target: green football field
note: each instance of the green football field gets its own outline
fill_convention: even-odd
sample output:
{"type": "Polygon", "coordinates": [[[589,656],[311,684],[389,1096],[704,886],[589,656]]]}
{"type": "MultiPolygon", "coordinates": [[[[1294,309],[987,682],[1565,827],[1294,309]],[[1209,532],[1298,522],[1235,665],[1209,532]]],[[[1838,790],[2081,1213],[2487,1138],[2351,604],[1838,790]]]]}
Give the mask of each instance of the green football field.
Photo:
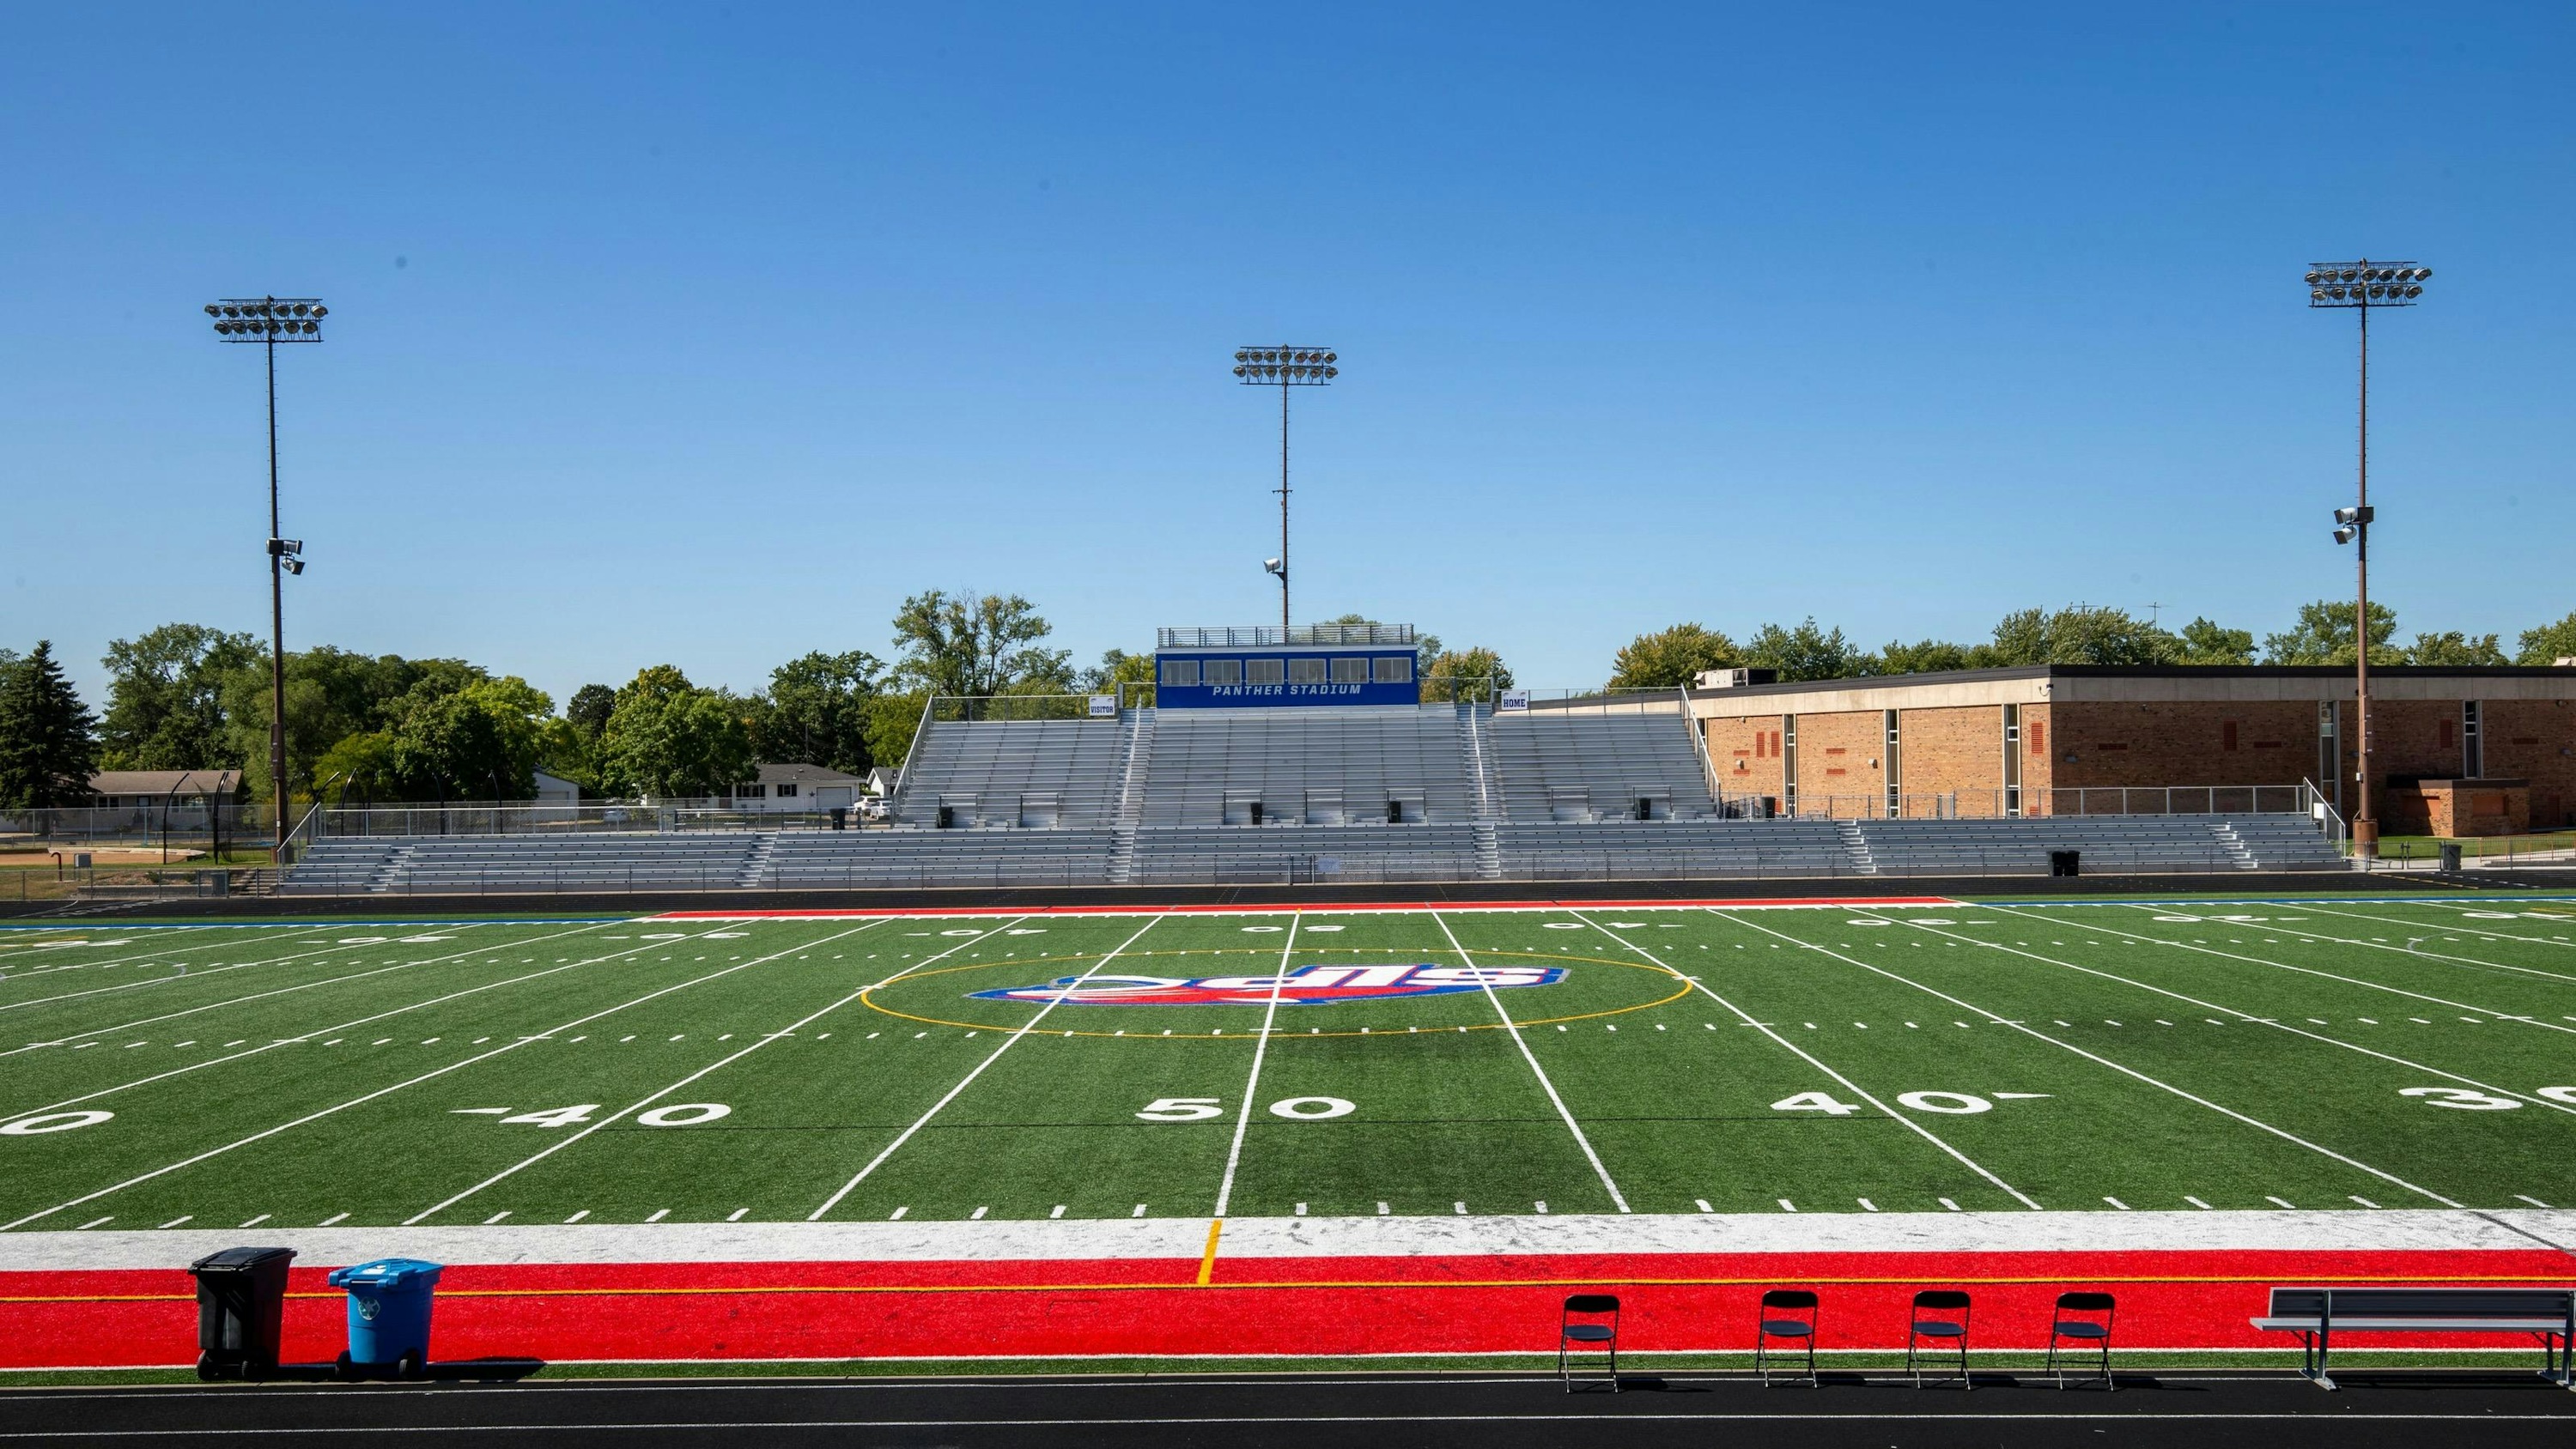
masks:
{"type": "Polygon", "coordinates": [[[1432,910],[774,919],[44,926],[0,932],[0,1229],[1173,1217],[2481,1208],[2576,1204],[2576,903],[2483,896],[2432,901],[1432,910]]]}

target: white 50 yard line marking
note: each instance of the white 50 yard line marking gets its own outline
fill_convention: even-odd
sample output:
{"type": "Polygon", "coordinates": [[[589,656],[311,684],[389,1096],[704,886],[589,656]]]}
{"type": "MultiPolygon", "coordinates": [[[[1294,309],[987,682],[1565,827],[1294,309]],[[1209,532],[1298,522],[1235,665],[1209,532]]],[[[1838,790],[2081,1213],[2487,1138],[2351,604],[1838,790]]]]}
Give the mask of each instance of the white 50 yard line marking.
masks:
{"type": "Polygon", "coordinates": [[[119,1033],[220,1009],[425,966],[448,963],[495,950],[524,948],[603,928],[596,924],[552,935],[498,942],[420,961],[402,962],[339,976],[301,983],[99,1028],[67,1033],[47,1041],[0,1051],[0,1058],[34,1050],[60,1046],[85,1038],[119,1033]]]}
{"type": "MultiPolygon", "coordinates": [[[[257,966],[278,965],[315,956],[360,949],[366,946],[335,943],[317,950],[294,953],[278,957],[206,968],[194,974],[152,977],[110,986],[0,1004],[0,1011],[10,1011],[99,995],[122,992],[179,981],[195,980],[257,966]]],[[[150,964],[148,956],[131,962],[97,963],[82,969],[103,969],[109,965],[150,964]]],[[[315,930],[334,929],[326,926],[315,930]]]]}
{"type": "MultiPolygon", "coordinates": [[[[2199,1008],[2231,1015],[2248,1024],[2260,1025],[2430,1075],[2439,1076],[2476,1088],[2576,1116],[2575,1106],[2517,1092],[2487,1082],[2290,1024],[2101,969],[2084,966],[1996,942],[1956,935],[1955,939],[2125,985],[2199,1008]]],[[[2254,958],[2149,936],[2134,935],[2112,928],[2089,924],[2084,928],[2151,944],[2176,945],[2208,955],[2262,965],[2277,964],[2254,958]]],[[[1954,933],[1916,922],[1905,922],[1915,929],[1947,937],[1954,933]]],[[[2307,972],[2302,968],[2284,967],[2289,970],[2341,980],[2330,973],[2307,972]]]]}
{"type": "MultiPolygon", "coordinates": [[[[1898,974],[1821,946],[1783,935],[1783,939],[1912,988],[1988,1019],[1991,1024],[2006,1026],[2150,1086],[2407,1190],[2454,1209],[2466,1206],[2375,1167],[2102,1056],[1898,974]]],[[[1768,928],[1746,920],[1745,925],[1768,932],[1768,928]]]]}
{"type": "MultiPolygon", "coordinates": [[[[2043,1210],[2040,1204],[1919,1123],[1895,1109],[1711,988],[1698,978],[1681,973],[1643,947],[1629,941],[1577,911],[1576,918],[1682,980],[1738,1018],[1866,1102],[1892,1121],[1900,1124],[2034,1212],[2043,1210]]],[[[1741,924],[1752,924],[1715,908],[1709,908],[1712,915],[1741,924]]]]}
{"type": "MultiPolygon", "coordinates": [[[[1630,1206],[1595,1149],[1543,1069],[1489,981],[1479,975],[1484,994],[1497,1013],[1499,1019],[1600,1180],[1616,1209],[1622,1213],[1631,1212],[1630,1206]]],[[[1473,959],[1438,911],[1431,915],[1466,966],[1474,967],[1473,959]]]]}
{"type": "Polygon", "coordinates": [[[246,1050],[212,1058],[37,1107],[0,1112],[0,1121],[8,1121],[77,1105],[194,1072],[267,1053],[285,1045],[299,1044],[336,1032],[352,1030],[382,1020],[458,1000],[462,998],[663,947],[668,942],[658,942],[600,955],[440,995],[330,1026],[317,1027],[246,1050]]]}
{"type": "MultiPolygon", "coordinates": [[[[2364,940],[2323,933],[2302,931],[2272,922],[2243,923],[2212,920],[2206,924],[2274,933],[2315,941],[2336,943],[2398,954],[2420,960],[2439,961],[2566,982],[2576,982],[2576,976],[2428,950],[2416,950],[2379,941],[2364,940]]],[[[2507,1014],[2490,1008],[2456,1003],[2443,999],[2313,968],[2301,967],[2254,957],[2233,956],[2286,970],[2362,985],[2441,1005],[2488,1011],[2501,1017],[2507,1014]]],[[[2401,921],[2397,929],[2409,925],[2426,930],[2454,929],[2437,923],[2401,921]]],[[[2529,1023],[2565,1032],[2576,1030],[2544,1021],[2529,1023]]],[[[2193,943],[2174,942],[2197,950],[2208,949],[2193,943]]],[[[2165,940],[2161,937],[2141,936],[2134,939],[2165,940]]],[[[2156,911],[2154,906],[2142,906],[2137,909],[2156,911]]],[[[2211,954],[2231,955],[2213,950],[2211,954]]]]}
{"type": "Polygon", "coordinates": [[[0,1224],[0,1232],[9,1231],[189,1167],[392,1094],[503,1055],[536,1041],[610,1016],[654,999],[720,978],[807,947],[799,945],[767,957],[758,958],[667,986],[562,1024],[361,1095],[45,1209],[0,1224]]]}
{"type": "MultiPolygon", "coordinates": [[[[817,1222],[884,1163],[1062,1002],[1065,994],[1060,992],[1049,1000],[1027,1023],[1010,1033],[997,1048],[818,1207],[806,1220],[817,1222]]],[[[1076,989],[1138,940],[1164,918],[1158,915],[1147,920],[1137,931],[1084,972],[1071,989],[1076,989]]],[[[1006,923],[1005,929],[1032,918],[1024,915],[1006,923]]]]}
{"type": "MultiPolygon", "coordinates": [[[[857,990],[773,1033],[760,1036],[748,1045],[597,1121],[405,1220],[404,1226],[414,1226],[576,1143],[604,1127],[651,1108],[658,1101],[796,1031],[875,988],[874,984],[857,990]]],[[[762,960],[773,960],[792,953],[808,951],[880,925],[884,922],[873,921],[789,948],[762,960]]]]}
{"type": "Polygon", "coordinates": [[[1302,923],[1302,913],[1293,913],[1276,969],[1255,1052],[1219,1187],[1212,1216],[1220,1222],[1227,1214],[1259,1081],[1297,933],[1302,923]]]}

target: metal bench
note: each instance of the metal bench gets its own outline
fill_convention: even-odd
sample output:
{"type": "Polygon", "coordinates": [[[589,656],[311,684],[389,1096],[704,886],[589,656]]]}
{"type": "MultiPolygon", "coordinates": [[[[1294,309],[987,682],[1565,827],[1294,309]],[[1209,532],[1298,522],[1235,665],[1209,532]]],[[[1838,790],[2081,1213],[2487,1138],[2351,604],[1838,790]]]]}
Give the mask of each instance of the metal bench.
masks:
{"type": "Polygon", "coordinates": [[[2302,1374],[2328,1390],[2336,1387],[2326,1370],[2332,1338],[2338,1332],[2453,1333],[2527,1333],[2539,1338],[2544,1351],[2543,1376],[2566,1388],[2576,1384],[2576,1289],[2460,1286],[2366,1287],[2275,1287],[2270,1290],[2267,1315],[2249,1320],[2257,1330],[2298,1333],[2303,1345],[2302,1374]]]}

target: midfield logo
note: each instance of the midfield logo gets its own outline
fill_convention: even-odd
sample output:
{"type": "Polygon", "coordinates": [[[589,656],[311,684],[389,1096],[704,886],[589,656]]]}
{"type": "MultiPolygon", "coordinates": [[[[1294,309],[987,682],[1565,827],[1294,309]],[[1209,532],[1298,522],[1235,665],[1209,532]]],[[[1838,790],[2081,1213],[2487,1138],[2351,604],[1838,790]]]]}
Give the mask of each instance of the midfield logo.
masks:
{"type": "Polygon", "coordinates": [[[1282,976],[1264,975],[1187,978],[1101,974],[1061,977],[1045,985],[969,993],[975,999],[1052,1002],[1074,1005],[1266,1005],[1275,996],[1284,1006],[1464,993],[1484,990],[1553,985],[1566,977],[1565,968],[1513,967],[1449,967],[1419,964],[1378,966],[1308,966],[1282,976]]]}

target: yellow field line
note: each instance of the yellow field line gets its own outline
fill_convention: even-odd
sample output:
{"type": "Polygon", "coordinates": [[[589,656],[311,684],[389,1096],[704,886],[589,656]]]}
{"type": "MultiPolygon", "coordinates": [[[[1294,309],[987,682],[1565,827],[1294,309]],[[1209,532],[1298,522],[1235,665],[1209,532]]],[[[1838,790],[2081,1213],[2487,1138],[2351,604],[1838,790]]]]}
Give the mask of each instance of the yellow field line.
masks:
{"type": "Polygon", "coordinates": [[[1199,1267],[1195,1286],[1203,1287],[1210,1286],[1223,1224],[1223,1218],[1212,1218],[1204,1251],[1199,1267]]]}
{"type": "MultiPolygon", "coordinates": [[[[693,1287],[476,1289],[441,1290],[440,1297],[730,1296],[820,1294],[1081,1293],[1176,1291],[1196,1286],[1224,1289],[1273,1291],[1302,1289],[1355,1290],[1540,1288],[1620,1286],[1729,1287],[1918,1285],[1932,1282],[1980,1286],[2046,1285],[2079,1282],[2091,1284],[2182,1284],[2283,1283],[2287,1275],[2060,1275],[2007,1277],[1940,1277],[1933,1275],[1854,1277],[1637,1278],[1623,1277],[1492,1280],[1303,1280],[1187,1283],[1182,1282],[1056,1283],[962,1285],[798,1285],[693,1287]]],[[[2435,1283],[2564,1284],[2564,1275],[2453,1275],[2372,1276],[2373,1284],[2435,1283]]],[[[0,1296],[0,1304],[155,1302],[193,1302],[189,1294],[0,1296]]],[[[287,1298],[339,1299],[339,1292],[288,1292],[287,1298]]],[[[2321,1282],[2335,1275],[2311,1275],[2321,1282]]]]}

